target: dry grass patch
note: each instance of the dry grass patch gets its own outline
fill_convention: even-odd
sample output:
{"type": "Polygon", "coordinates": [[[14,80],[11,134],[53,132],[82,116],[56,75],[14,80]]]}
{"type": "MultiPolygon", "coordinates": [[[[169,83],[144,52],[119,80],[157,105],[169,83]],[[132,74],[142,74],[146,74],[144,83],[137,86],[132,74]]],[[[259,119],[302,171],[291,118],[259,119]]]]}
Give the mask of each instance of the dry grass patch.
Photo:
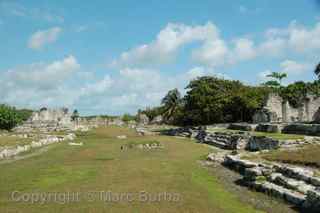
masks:
{"type": "Polygon", "coordinates": [[[273,151],[262,155],[263,158],[267,160],[293,164],[297,164],[316,167],[320,169],[320,145],[309,145],[297,150],[291,150],[273,151]]]}

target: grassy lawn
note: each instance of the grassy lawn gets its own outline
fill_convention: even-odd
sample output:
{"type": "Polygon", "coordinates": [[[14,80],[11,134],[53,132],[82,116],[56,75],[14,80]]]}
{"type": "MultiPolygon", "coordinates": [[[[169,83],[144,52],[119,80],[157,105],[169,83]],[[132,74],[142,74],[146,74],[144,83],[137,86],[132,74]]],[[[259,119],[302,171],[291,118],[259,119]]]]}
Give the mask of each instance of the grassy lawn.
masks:
{"type": "MultiPolygon", "coordinates": [[[[304,137],[304,135],[289,134],[277,133],[258,132],[254,131],[250,131],[251,134],[257,136],[265,136],[273,138],[279,140],[292,140],[303,139],[304,137]]],[[[212,132],[231,132],[235,133],[241,131],[239,130],[234,130],[222,128],[210,128],[212,129],[208,129],[212,132]]]]}
{"type": "Polygon", "coordinates": [[[287,134],[279,133],[273,133],[257,132],[253,132],[253,135],[260,136],[265,136],[273,138],[279,140],[292,140],[303,139],[304,137],[304,135],[287,134]]]}
{"type": "Polygon", "coordinates": [[[150,213],[159,212],[187,213],[204,212],[230,213],[235,212],[242,213],[258,212],[247,204],[242,202],[234,195],[227,191],[211,173],[197,162],[200,158],[209,152],[209,148],[202,144],[197,144],[190,140],[164,136],[152,136],[140,137],[132,130],[121,128],[112,127],[108,128],[101,128],[88,133],[79,133],[76,142],[83,142],[84,146],[70,146],[66,143],[54,144],[52,148],[46,153],[16,162],[0,165],[0,212],[60,212],[119,212],[123,213],[146,212],[150,213]],[[174,193],[179,194],[180,201],[176,202],[163,200],[153,202],[143,202],[138,199],[132,201],[114,202],[103,202],[97,197],[92,201],[84,196],[93,191],[110,191],[114,193],[138,193],[142,191],[148,192],[152,196],[162,192],[174,193]],[[10,197],[12,191],[17,191],[21,194],[35,192],[80,192],[80,202],[73,202],[62,204],[51,202],[43,204],[32,204],[28,202],[13,202],[10,197]],[[159,141],[165,148],[152,150],[132,149],[121,151],[120,147],[133,141],[144,143],[151,141],[159,141]],[[116,139],[117,135],[127,135],[127,139],[116,139]]]}
{"type": "Polygon", "coordinates": [[[276,161],[293,164],[297,164],[311,166],[320,168],[320,145],[308,145],[301,149],[295,150],[285,151],[287,150],[277,151],[273,151],[262,155],[263,158],[272,161],[276,161]]]}

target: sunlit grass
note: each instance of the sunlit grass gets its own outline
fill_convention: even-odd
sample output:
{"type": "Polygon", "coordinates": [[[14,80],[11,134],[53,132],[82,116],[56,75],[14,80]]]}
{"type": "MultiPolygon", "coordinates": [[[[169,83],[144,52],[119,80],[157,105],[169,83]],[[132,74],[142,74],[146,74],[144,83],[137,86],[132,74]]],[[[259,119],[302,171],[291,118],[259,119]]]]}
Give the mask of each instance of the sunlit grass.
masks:
{"type": "Polygon", "coordinates": [[[75,142],[83,142],[84,146],[70,146],[66,143],[55,144],[48,152],[26,159],[7,164],[0,165],[0,212],[87,212],[190,212],[238,212],[258,212],[251,207],[239,201],[236,196],[225,190],[218,180],[198,163],[203,156],[210,152],[210,148],[201,144],[197,144],[190,140],[164,136],[148,136],[142,137],[137,135],[134,130],[114,127],[96,129],[87,133],[79,134],[75,142]],[[85,193],[89,191],[135,192],[146,191],[152,193],[166,192],[179,193],[182,198],[180,202],[144,202],[134,201],[130,203],[107,203],[97,200],[90,202],[84,199],[80,202],[63,204],[52,203],[42,204],[18,203],[9,201],[9,193],[16,190],[23,192],[81,192],[85,193]],[[164,148],[152,150],[132,149],[121,151],[121,146],[132,142],[137,143],[150,143],[150,141],[156,141],[164,145],[164,148]],[[117,135],[126,135],[128,139],[117,139],[117,135]]]}

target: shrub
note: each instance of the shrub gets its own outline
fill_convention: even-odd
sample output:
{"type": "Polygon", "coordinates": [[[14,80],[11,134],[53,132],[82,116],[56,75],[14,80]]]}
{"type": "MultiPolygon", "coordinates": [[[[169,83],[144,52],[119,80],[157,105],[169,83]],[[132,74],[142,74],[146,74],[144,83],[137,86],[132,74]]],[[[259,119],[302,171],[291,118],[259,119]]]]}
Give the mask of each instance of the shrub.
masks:
{"type": "Polygon", "coordinates": [[[0,129],[10,130],[16,126],[18,124],[22,122],[22,117],[17,110],[13,107],[3,104],[1,104],[0,107],[0,129]]]}

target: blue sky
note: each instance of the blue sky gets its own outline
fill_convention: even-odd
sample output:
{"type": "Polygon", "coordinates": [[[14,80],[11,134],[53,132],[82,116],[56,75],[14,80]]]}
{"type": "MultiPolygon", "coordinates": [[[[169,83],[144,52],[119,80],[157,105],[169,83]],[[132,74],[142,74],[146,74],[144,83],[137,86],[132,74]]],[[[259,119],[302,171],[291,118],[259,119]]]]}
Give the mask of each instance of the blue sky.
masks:
{"type": "Polygon", "coordinates": [[[157,105],[168,90],[177,87],[183,92],[184,88],[191,79],[203,75],[215,75],[226,78],[240,80],[250,84],[258,84],[266,80],[265,75],[273,71],[287,72],[289,77],[285,83],[301,80],[315,80],[312,70],[319,60],[320,46],[320,2],[313,0],[288,0],[276,1],[266,0],[246,1],[234,0],[218,1],[208,0],[192,1],[150,0],[131,1],[127,0],[109,1],[42,0],[0,0],[0,74],[0,101],[20,107],[39,108],[44,106],[77,108],[81,114],[109,114],[134,113],[139,108],[157,105]]]}

